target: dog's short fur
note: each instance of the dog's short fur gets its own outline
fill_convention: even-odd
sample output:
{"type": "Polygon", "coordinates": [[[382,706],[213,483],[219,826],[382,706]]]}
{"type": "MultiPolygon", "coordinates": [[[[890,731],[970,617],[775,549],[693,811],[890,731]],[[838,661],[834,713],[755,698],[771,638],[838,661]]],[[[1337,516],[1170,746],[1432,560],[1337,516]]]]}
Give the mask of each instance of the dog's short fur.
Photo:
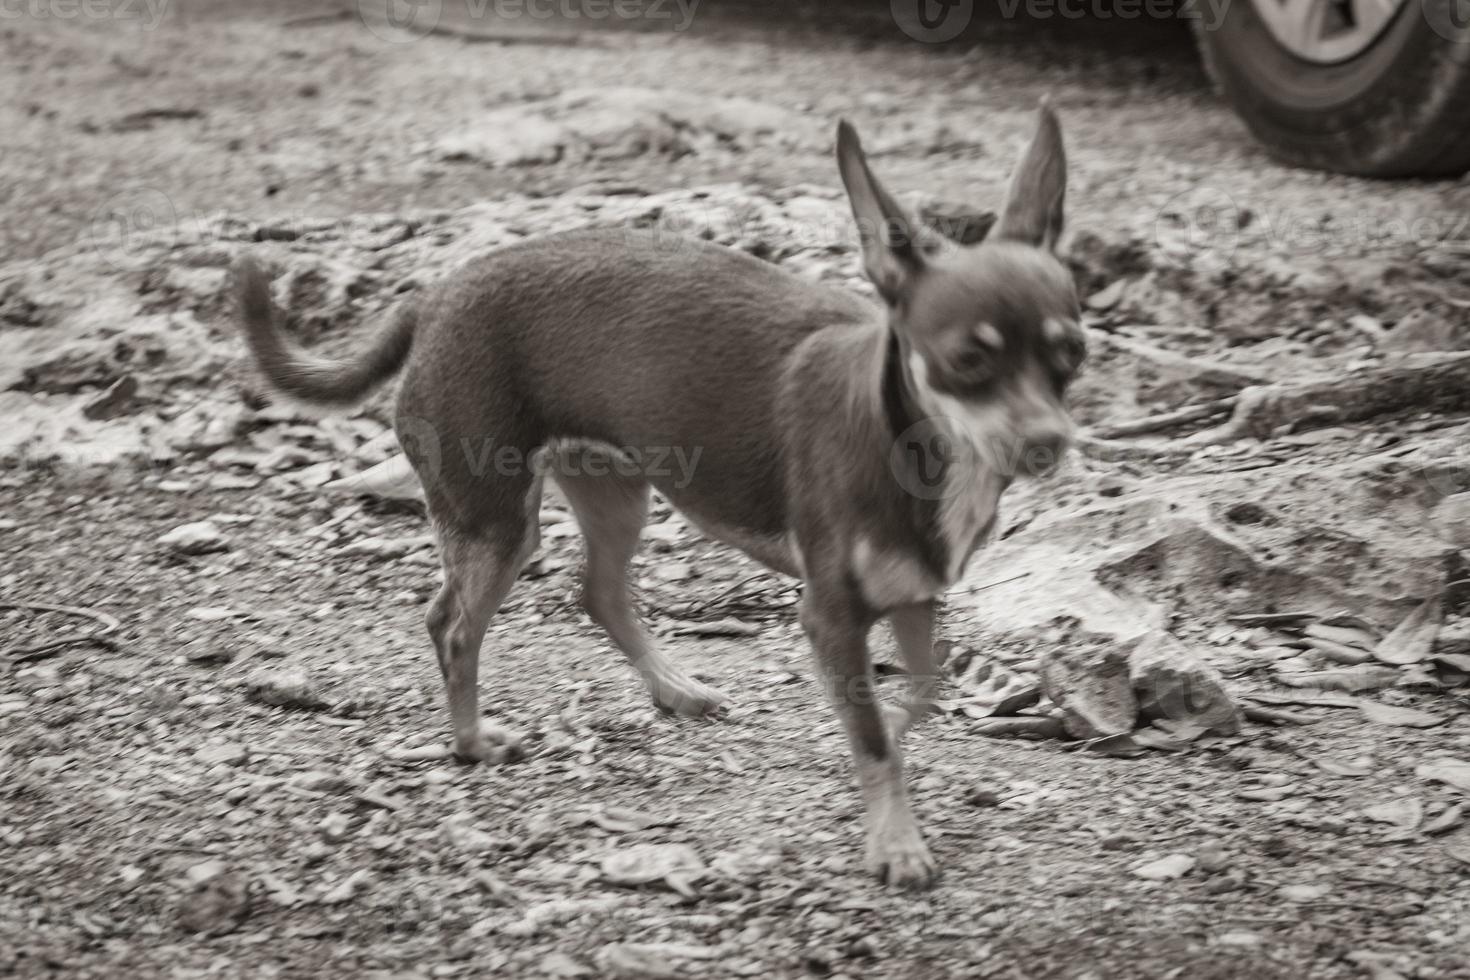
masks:
{"type": "Polygon", "coordinates": [[[923,710],[936,672],[932,651],[934,603],[992,527],[999,497],[1015,474],[1050,467],[1071,434],[1061,392],[1083,356],[1078,307],[1070,275],[1051,253],[1061,227],[1065,167],[1059,124],[1047,106],[996,226],[985,242],[967,249],[928,241],[872,175],[851,126],[838,128],[838,161],[862,238],[865,270],[885,302],[882,307],[849,291],[814,285],[736,250],[623,229],[587,230],[541,237],[491,252],[401,306],[365,352],[343,363],[308,356],[283,340],[264,275],[247,260],[236,270],[246,337],[265,376],[283,392],[309,401],[350,404],[403,366],[397,409],[399,438],[419,474],[440,544],[445,581],[426,618],[449,694],[454,754],[468,760],[503,759],[514,737],[481,721],[477,689],[479,654],[488,623],[537,545],[541,476],[550,471],[574,508],[586,540],[585,606],[642,676],[659,707],[688,716],[717,713],[725,698],[676,667],[655,645],[633,612],[626,574],[655,488],[702,530],[805,582],[800,614],[823,682],[849,737],[867,810],[869,865],[897,886],[926,886],[936,870],[907,801],[896,738],[923,710]],[[872,696],[867,634],[886,616],[911,676],[908,702],[883,713],[872,696]],[[675,449],[698,463],[682,475],[647,462],[675,449]]]}

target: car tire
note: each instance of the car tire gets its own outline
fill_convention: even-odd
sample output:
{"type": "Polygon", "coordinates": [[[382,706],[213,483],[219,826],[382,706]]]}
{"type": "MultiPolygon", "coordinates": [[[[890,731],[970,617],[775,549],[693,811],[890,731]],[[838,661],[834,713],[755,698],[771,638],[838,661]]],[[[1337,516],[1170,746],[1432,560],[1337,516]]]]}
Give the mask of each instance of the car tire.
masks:
{"type": "Polygon", "coordinates": [[[1350,57],[1330,63],[1306,59],[1277,38],[1256,5],[1278,0],[1234,0],[1215,24],[1196,19],[1195,30],[1207,67],[1222,92],[1254,134],[1275,155],[1292,164],[1369,177],[1453,177],[1470,170],[1470,0],[1406,0],[1370,44],[1350,57]]]}

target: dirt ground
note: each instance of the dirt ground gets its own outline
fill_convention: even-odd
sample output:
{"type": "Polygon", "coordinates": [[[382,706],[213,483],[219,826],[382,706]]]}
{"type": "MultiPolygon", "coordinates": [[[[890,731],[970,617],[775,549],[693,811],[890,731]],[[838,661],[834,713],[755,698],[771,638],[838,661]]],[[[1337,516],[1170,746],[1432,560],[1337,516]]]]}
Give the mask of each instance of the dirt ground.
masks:
{"type": "MultiPolygon", "coordinates": [[[[318,481],[256,476],[336,460],[315,420],[262,408],[234,365],[173,374],[135,361],[148,409],[170,419],[190,399],[250,412],[234,439],[141,467],[15,466],[0,478],[0,669],[0,973],[89,977],[572,976],[1420,979],[1470,978],[1470,841],[1461,825],[1468,785],[1425,776],[1426,764],[1470,758],[1470,699],[1463,685],[1403,686],[1369,698],[1434,716],[1423,728],[1309,700],[1303,725],[1254,724],[1174,750],[1118,758],[1063,741],[981,738],[965,713],[941,715],[910,736],[905,752],[916,810],[945,875],[929,894],[887,893],[861,869],[861,815],[841,734],[812,681],[789,584],[671,521],[638,559],[644,609],[678,659],[737,705],[714,724],[661,717],[575,602],[580,541],[550,503],[543,554],[492,626],[483,668],[485,708],[529,737],[526,759],[500,768],[402,760],[393,751],[440,741],[446,714],[422,615],[439,571],[415,505],[328,495],[318,481]],[[603,858],[645,844],[688,844],[708,867],[690,883],[612,884],[603,858]],[[92,624],[25,603],[79,606],[117,618],[107,643],[27,652],[92,624]],[[173,527],[208,519],[228,538],[217,550],[186,556],[157,543],[173,527]],[[285,708],[250,679],[293,668],[315,689],[285,708]],[[745,635],[681,636],[672,624],[734,620],[745,635]]],[[[276,256],[400,221],[464,242],[482,201],[498,234],[534,234],[541,213],[714,185],[784,202],[837,184],[825,135],[842,115],[870,134],[874,166],[893,189],[994,208],[1040,96],[1051,93],[1067,127],[1074,254],[1085,293],[1128,287],[1090,306],[1094,328],[1119,338],[1078,393],[1081,422],[1110,425],[1253,384],[1354,372],[1405,336],[1410,316],[1429,317],[1464,350],[1470,182],[1377,184],[1277,167],[1211,93],[1181,23],[1025,23],[985,17],[955,44],[917,45],[895,30],[883,4],[700,7],[690,29],[477,20],[446,4],[446,26],[514,34],[527,43],[483,44],[445,35],[389,43],[330,4],[177,0],[153,30],[117,17],[0,19],[0,352],[18,351],[53,326],[45,296],[83,289],[55,270],[95,269],[137,313],[197,317],[212,352],[235,343],[212,283],[196,294],[154,278],[271,228],[293,229],[276,256]],[[817,135],[590,152],[493,167],[432,149],[491,112],[612,84],[775,106],[817,135]],[[1166,361],[1134,362],[1141,340],[1222,365],[1213,379],[1166,361]],[[110,266],[137,238],[160,264],[110,266]]],[[[1458,570],[1463,521],[1443,503],[1468,488],[1463,414],[1405,411],[1191,454],[1091,461],[1017,501],[1008,556],[1056,509],[1200,492],[1262,558],[1249,585],[1180,563],[1150,594],[1233,685],[1260,688],[1284,647],[1230,615],[1287,610],[1284,588],[1385,633],[1458,570]]],[[[947,608],[941,634],[955,649],[994,650],[1018,670],[1042,652],[1040,635],[998,636],[985,603],[1013,567],[985,557],[947,608]]],[[[360,291],[352,279],[318,332],[343,343],[424,254],[396,238],[357,250],[378,264],[360,291]]],[[[99,380],[49,384],[5,371],[3,386],[52,406],[95,395],[99,380]]],[[[814,249],[851,278],[853,255],[814,249]]],[[[1467,639],[1452,595],[1445,632],[1467,639]]],[[[353,445],[382,429],[367,412],[353,445]]]]}

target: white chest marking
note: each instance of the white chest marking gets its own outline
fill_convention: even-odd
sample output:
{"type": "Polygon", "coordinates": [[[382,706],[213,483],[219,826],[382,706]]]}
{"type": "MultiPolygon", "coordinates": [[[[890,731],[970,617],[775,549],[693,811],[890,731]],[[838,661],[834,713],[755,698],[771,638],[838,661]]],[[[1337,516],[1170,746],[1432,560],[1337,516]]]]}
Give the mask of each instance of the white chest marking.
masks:
{"type": "Polygon", "coordinates": [[[929,601],[939,595],[949,583],[937,581],[932,574],[910,555],[901,552],[879,551],[865,538],[860,537],[855,543],[852,554],[852,567],[865,599],[876,609],[882,610],[929,601]]]}
{"type": "Polygon", "coordinates": [[[1003,457],[1003,434],[1010,423],[1002,408],[971,404],[933,390],[927,383],[927,369],[920,354],[915,353],[910,356],[910,366],[921,405],[945,427],[949,436],[956,443],[958,466],[952,467],[945,477],[946,485],[939,503],[939,523],[947,554],[946,585],[956,581],[987,530],[995,524],[999,500],[1007,484],[995,463],[1003,457]]]}

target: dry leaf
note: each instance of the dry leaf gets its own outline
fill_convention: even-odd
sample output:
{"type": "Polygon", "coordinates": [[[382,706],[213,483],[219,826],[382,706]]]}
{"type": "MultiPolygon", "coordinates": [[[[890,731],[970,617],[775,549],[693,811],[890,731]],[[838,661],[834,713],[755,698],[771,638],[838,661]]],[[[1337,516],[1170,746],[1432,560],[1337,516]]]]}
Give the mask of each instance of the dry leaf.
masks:
{"type": "Polygon", "coordinates": [[[1323,771],[1333,775],[1344,777],[1363,777],[1369,775],[1373,772],[1373,767],[1370,763],[1358,760],[1354,760],[1346,763],[1324,757],[1303,756],[1301,756],[1323,771]]]}
{"type": "Polygon", "coordinates": [[[1435,835],[1447,832],[1456,828],[1463,822],[1465,807],[1461,804],[1455,804],[1446,808],[1432,819],[1423,825],[1421,829],[1424,834],[1435,835]]]}
{"type": "Polygon", "coordinates": [[[1463,673],[1470,674],[1470,654],[1440,653],[1430,657],[1434,662],[1445,664],[1463,673]]]}
{"type": "Polygon", "coordinates": [[[725,618],[713,621],[686,621],[674,623],[670,631],[672,635],[682,635],[706,637],[746,637],[758,635],[760,628],[756,625],[732,618],[725,618]]]}
{"type": "Polygon", "coordinates": [[[1310,647],[1336,663],[1347,665],[1356,665],[1364,663],[1371,659],[1373,655],[1371,651],[1366,650],[1320,637],[1308,636],[1305,641],[1310,647]]]}
{"type": "Polygon", "coordinates": [[[1365,817],[1375,822],[1386,823],[1404,829],[1415,829],[1423,822],[1424,810],[1422,800],[1416,798],[1401,798],[1366,807],[1361,811],[1365,817]]]}
{"type": "Polygon", "coordinates": [[[688,844],[644,844],[630,847],[609,854],[600,862],[603,875],[610,883],[627,886],[636,886],[664,882],[672,887],[676,885],[676,878],[697,877],[705,872],[705,864],[688,844]]]}
{"type": "Polygon", "coordinates": [[[1037,703],[1041,696],[1041,683],[1035,675],[1018,673],[995,661],[974,657],[968,664],[964,672],[954,678],[953,683],[965,696],[958,699],[936,702],[946,712],[962,711],[967,717],[982,718],[1000,715],[1010,716],[1037,703]]]}
{"type": "Polygon", "coordinates": [[[1365,624],[1354,621],[1348,617],[1343,617],[1308,625],[1303,632],[1306,637],[1326,640],[1336,644],[1356,648],[1370,653],[1380,641],[1380,636],[1365,624]]]}
{"type": "Polygon", "coordinates": [[[1208,730],[1206,726],[1197,723],[1184,721],[1172,722],[1166,719],[1161,719],[1154,722],[1153,726],[1141,729],[1131,733],[1134,742],[1142,747],[1167,751],[1183,751],[1208,730]]]}
{"type": "Polygon", "coordinates": [[[595,957],[606,974],[628,980],[673,980],[681,976],[681,972],[656,950],[647,949],[631,944],[613,943],[603,947],[595,957]]]}
{"type": "Polygon", "coordinates": [[[585,820],[613,833],[627,833],[659,826],[675,826],[680,820],[676,817],[664,817],[630,808],[614,806],[596,806],[586,815],[585,820]]]}
{"type": "Polygon", "coordinates": [[[1136,741],[1132,732],[1118,735],[1090,740],[1084,744],[1087,751],[1115,758],[1134,758],[1143,754],[1148,750],[1136,741]]]}
{"type": "Polygon", "coordinates": [[[1442,622],[1442,599],[1438,594],[1427,599],[1412,611],[1374,650],[1374,656],[1382,662],[1395,665],[1404,665],[1421,662],[1431,655],[1434,642],[1442,622]]]}
{"type": "Polygon", "coordinates": [[[1176,879],[1189,872],[1197,864],[1194,857],[1182,854],[1171,854],[1135,868],[1130,872],[1135,876],[1146,880],[1157,881],[1176,879]]]}
{"type": "Polygon", "coordinates": [[[1060,719],[1047,716],[1018,716],[1001,718],[995,717],[985,719],[970,729],[977,734],[991,737],[1015,735],[1035,735],[1046,738],[1059,738],[1065,733],[1060,719]]]}
{"type": "Polygon", "coordinates": [[[1399,676],[1398,671],[1390,668],[1365,665],[1346,669],[1289,674],[1284,673],[1276,676],[1279,683],[1295,688],[1354,693],[1388,687],[1396,683],[1399,676]]]}
{"type": "Polygon", "coordinates": [[[1296,884],[1280,887],[1279,894],[1284,898],[1291,902],[1304,903],[1316,901],[1326,896],[1331,891],[1328,886],[1321,884],[1296,884]]]}
{"type": "Polygon", "coordinates": [[[1375,702],[1363,701],[1360,706],[1363,716],[1368,720],[1377,724],[1417,728],[1428,728],[1436,726],[1447,720],[1444,716],[1437,715],[1415,709],[1397,707],[1379,704],[1375,702]]]}
{"type": "Polygon", "coordinates": [[[1280,705],[1295,705],[1311,707],[1346,708],[1357,708],[1359,704],[1358,699],[1346,695],[1329,693],[1315,694],[1272,693],[1253,693],[1245,696],[1249,699],[1263,704],[1280,705]]]}
{"type": "Polygon", "coordinates": [[[1416,768],[1415,774],[1422,779],[1444,783],[1470,794],[1470,762],[1458,760],[1442,760],[1437,762],[1422,764],[1416,768]]]}

